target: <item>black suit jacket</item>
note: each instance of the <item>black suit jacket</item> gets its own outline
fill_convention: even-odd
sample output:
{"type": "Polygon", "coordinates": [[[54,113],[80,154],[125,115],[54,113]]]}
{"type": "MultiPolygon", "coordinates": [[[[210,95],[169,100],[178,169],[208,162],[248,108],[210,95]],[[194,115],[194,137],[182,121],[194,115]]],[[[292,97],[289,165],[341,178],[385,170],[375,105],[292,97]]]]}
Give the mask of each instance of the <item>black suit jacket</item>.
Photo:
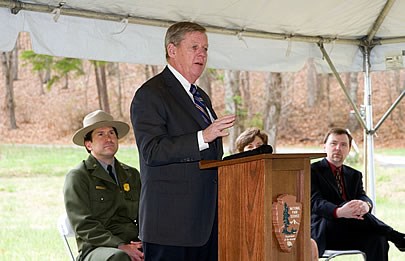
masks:
{"type": "MultiPolygon", "coordinates": [[[[140,205],[140,240],[150,243],[179,246],[201,246],[208,241],[215,218],[217,203],[217,173],[216,169],[200,170],[199,160],[217,160],[222,158],[223,151],[221,138],[209,144],[209,148],[200,152],[197,137],[197,132],[206,128],[207,126],[189,96],[170,70],[166,67],[162,72],[148,81],[136,92],[131,105],[131,119],[139,152],[142,187],[140,205]]],[[[198,89],[214,118],[217,118],[208,96],[203,90],[198,89]]]]}
{"type": "MultiPolygon", "coordinates": [[[[320,255],[324,252],[326,244],[326,221],[334,219],[333,214],[336,208],[351,200],[356,199],[369,202],[372,206],[372,201],[366,194],[363,187],[362,177],[362,173],[348,166],[344,165],[342,166],[342,170],[347,200],[344,200],[339,193],[336,180],[330,168],[328,161],[324,157],[324,159],[315,163],[311,164],[311,237],[317,242],[320,255]]],[[[336,238],[336,240],[343,240],[345,239],[340,239],[336,238]]]]}

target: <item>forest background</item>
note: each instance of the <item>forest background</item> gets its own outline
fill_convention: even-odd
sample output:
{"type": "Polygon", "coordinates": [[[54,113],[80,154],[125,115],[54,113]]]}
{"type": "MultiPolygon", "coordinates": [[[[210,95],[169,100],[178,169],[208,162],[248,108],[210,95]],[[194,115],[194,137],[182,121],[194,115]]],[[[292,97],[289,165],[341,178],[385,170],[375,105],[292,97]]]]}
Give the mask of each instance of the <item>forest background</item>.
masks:
{"type": "MultiPolygon", "coordinates": [[[[10,144],[71,144],[71,135],[81,127],[83,118],[89,112],[100,108],[108,111],[116,118],[130,123],[129,109],[132,98],[137,89],[148,79],[162,70],[163,66],[142,65],[80,60],[34,54],[31,50],[29,35],[23,34],[19,37],[15,50],[1,55],[2,68],[0,77],[0,142],[10,144]]],[[[224,141],[228,146],[229,152],[233,152],[233,141],[241,131],[250,126],[262,127],[270,136],[270,143],[274,146],[321,146],[323,136],[330,127],[347,127],[353,134],[358,145],[363,142],[363,130],[355,117],[342,89],[332,74],[317,74],[311,59],[303,69],[294,73],[254,72],[207,69],[199,81],[199,85],[210,95],[216,112],[220,115],[231,113],[237,113],[237,124],[231,131],[231,136],[224,141]]],[[[373,114],[374,124],[378,121],[405,87],[405,70],[371,73],[373,92],[373,114]]],[[[405,104],[402,100],[375,135],[375,147],[405,147],[405,104]]],[[[341,76],[352,99],[361,111],[364,97],[363,78],[362,73],[342,73],[341,76]]],[[[123,144],[134,144],[134,135],[129,135],[123,140],[123,144]]]]}

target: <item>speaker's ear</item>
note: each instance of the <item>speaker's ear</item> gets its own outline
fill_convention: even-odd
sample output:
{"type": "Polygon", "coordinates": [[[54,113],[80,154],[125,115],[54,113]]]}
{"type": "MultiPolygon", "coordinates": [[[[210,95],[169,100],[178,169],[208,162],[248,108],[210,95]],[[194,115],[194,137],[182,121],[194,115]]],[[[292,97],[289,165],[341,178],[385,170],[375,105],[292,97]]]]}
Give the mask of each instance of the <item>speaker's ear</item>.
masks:
{"type": "Polygon", "coordinates": [[[177,49],[175,45],[172,43],[171,43],[167,46],[167,50],[169,57],[174,57],[176,54],[176,49],[177,49]]]}

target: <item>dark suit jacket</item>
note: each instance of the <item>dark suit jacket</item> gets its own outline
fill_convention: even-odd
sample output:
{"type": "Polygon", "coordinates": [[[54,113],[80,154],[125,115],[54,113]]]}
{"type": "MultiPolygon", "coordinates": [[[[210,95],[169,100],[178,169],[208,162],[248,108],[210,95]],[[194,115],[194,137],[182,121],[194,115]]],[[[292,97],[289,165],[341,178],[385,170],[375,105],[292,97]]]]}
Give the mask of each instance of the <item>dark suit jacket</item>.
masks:
{"type": "Polygon", "coordinates": [[[326,221],[334,219],[333,215],[334,211],[337,207],[342,205],[348,201],[355,199],[366,201],[372,204],[371,200],[365,193],[362,180],[362,173],[348,166],[344,165],[342,166],[342,170],[344,182],[344,186],[346,193],[347,201],[343,199],[338,191],[337,182],[325,157],[324,159],[315,163],[311,164],[311,237],[317,242],[320,255],[324,252],[326,244],[326,221]]]}
{"type": "MultiPolygon", "coordinates": [[[[197,132],[207,127],[194,104],[180,83],[166,66],[162,72],[145,83],[136,93],[131,105],[131,119],[139,152],[141,178],[142,184],[140,208],[140,238],[145,242],[165,245],[186,246],[201,246],[208,241],[214,220],[217,206],[217,171],[213,169],[207,170],[199,170],[199,160],[217,160],[222,158],[223,151],[221,138],[209,144],[209,148],[200,152],[197,137],[197,132]]],[[[203,90],[198,89],[214,118],[216,117],[209,98],[203,90]]]]}

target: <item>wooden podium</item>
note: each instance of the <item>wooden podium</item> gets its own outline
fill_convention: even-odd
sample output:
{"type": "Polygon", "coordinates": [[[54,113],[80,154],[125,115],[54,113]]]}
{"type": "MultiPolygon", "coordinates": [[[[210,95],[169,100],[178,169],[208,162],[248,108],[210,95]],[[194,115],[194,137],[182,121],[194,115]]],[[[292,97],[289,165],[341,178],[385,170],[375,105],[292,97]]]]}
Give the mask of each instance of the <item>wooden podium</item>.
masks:
{"type": "Polygon", "coordinates": [[[224,161],[200,161],[200,168],[218,168],[218,219],[219,261],[289,261],[296,260],[311,261],[310,222],[310,160],[326,156],[324,153],[315,153],[303,154],[265,154],[224,161]],[[273,220],[272,205],[282,193],[296,196],[296,201],[302,203],[301,224],[294,244],[289,253],[282,250],[273,230],[273,220]]]}

